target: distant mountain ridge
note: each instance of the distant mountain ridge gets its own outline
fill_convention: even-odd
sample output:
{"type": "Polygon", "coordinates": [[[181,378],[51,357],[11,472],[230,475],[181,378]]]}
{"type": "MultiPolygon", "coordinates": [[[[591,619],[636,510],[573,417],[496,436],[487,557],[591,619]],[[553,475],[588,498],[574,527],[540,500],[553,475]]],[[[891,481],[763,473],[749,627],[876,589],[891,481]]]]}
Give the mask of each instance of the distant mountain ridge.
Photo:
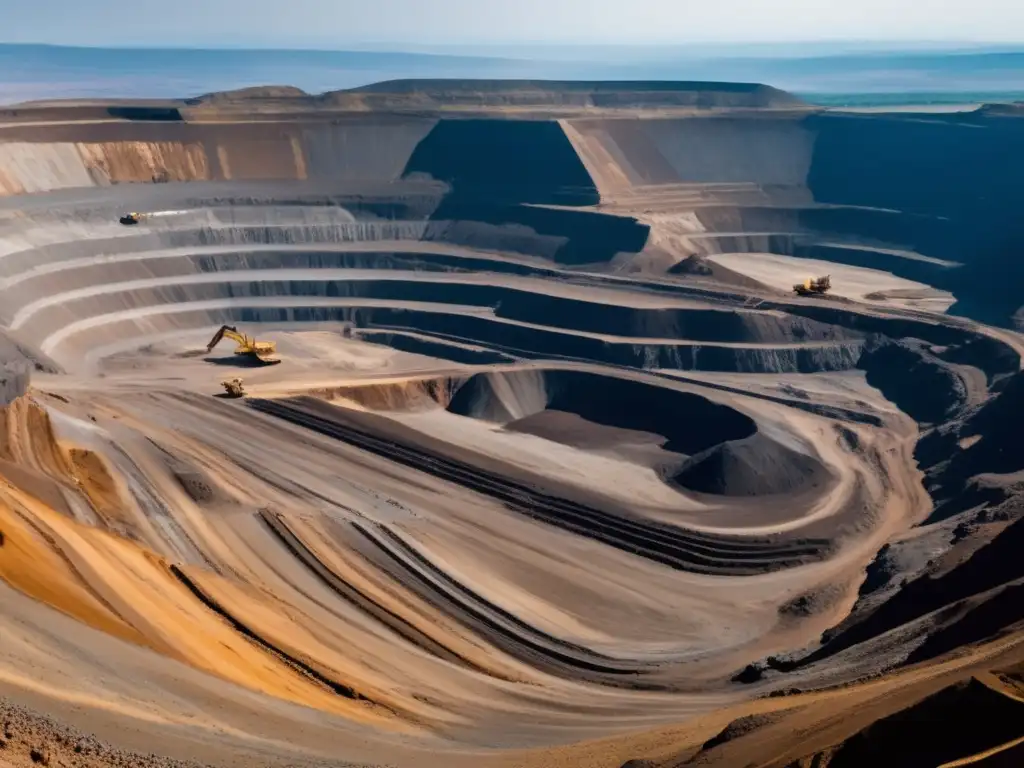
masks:
{"type": "Polygon", "coordinates": [[[528,52],[498,47],[489,55],[478,49],[424,52],[418,51],[138,48],[94,48],[0,43],[0,105],[41,99],[186,98],[274,83],[289,83],[308,93],[334,92],[387,82],[466,79],[534,81],[728,82],[765,84],[804,97],[827,96],[827,103],[892,103],[892,94],[908,94],[910,101],[1010,101],[1024,97],[1024,48],[934,50],[859,50],[838,46],[833,55],[821,44],[791,47],[788,54],[776,47],[751,47],[749,55],[723,48],[727,55],[703,53],[700,46],[602,52],[589,46],[573,52],[536,50],[533,58],[524,58],[528,52]],[[858,95],[862,98],[845,100],[843,95],[858,95]]]}
{"type": "Polygon", "coordinates": [[[487,108],[624,109],[693,108],[785,109],[808,106],[798,98],[773,87],[757,83],[668,81],[508,80],[462,78],[458,79],[399,79],[313,95],[294,87],[272,86],[206,94],[187,103],[191,106],[227,106],[260,102],[276,102],[296,107],[348,109],[365,108],[379,110],[487,108]]]}

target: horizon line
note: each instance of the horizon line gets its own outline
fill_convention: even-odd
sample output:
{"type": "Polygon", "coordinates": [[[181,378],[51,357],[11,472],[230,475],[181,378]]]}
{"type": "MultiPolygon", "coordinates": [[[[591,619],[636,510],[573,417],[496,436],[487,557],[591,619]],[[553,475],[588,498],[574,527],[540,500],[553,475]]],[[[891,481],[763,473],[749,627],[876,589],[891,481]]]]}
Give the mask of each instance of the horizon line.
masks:
{"type": "Polygon", "coordinates": [[[209,42],[179,43],[139,43],[131,44],[109,43],[59,43],[36,41],[0,41],[2,47],[47,48],[79,50],[180,50],[203,51],[262,51],[329,53],[343,53],[350,52],[387,54],[444,55],[443,50],[492,47],[517,48],[565,48],[586,49],[603,48],[626,49],[636,48],[665,50],[693,48],[775,48],[806,45],[821,46],[870,46],[887,49],[891,52],[923,52],[901,47],[933,46],[940,52],[977,49],[1024,49],[1024,41],[994,41],[963,39],[912,39],[898,40],[851,38],[846,39],[808,38],[809,39],[744,41],[621,42],[542,41],[498,41],[427,43],[401,42],[351,42],[339,47],[324,47],[318,44],[286,44],[252,43],[237,45],[214,44],[209,42]]]}

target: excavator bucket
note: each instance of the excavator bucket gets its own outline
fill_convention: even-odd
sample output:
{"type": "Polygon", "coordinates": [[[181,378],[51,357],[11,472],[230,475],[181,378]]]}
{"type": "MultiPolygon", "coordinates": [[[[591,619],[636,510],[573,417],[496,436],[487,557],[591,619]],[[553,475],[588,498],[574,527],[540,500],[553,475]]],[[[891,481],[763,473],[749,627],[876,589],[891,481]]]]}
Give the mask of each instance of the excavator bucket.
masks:
{"type": "Polygon", "coordinates": [[[258,350],[251,355],[259,362],[264,365],[271,365],[280,363],[281,359],[277,356],[273,350],[266,351],[258,350]]]}

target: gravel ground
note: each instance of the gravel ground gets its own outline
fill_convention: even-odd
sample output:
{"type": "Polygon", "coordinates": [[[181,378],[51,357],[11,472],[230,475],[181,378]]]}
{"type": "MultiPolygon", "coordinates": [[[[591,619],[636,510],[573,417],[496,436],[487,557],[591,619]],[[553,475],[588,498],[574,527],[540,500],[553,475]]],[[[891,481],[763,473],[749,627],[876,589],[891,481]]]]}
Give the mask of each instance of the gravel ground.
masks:
{"type": "Polygon", "coordinates": [[[82,732],[15,704],[0,697],[0,768],[39,765],[53,768],[179,768],[203,768],[203,764],[125,751],[116,748],[82,732]]]}

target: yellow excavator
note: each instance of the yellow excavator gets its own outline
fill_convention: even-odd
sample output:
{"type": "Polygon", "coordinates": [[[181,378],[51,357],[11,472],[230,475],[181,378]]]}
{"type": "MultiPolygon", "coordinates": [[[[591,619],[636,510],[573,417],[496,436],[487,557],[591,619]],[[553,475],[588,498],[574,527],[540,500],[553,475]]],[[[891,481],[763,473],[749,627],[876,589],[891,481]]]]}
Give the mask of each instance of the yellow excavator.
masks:
{"type": "Polygon", "coordinates": [[[233,326],[223,325],[212,338],[207,347],[207,352],[211,352],[216,345],[225,337],[236,342],[235,354],[245,356],[264,364],[275,364],[282,361],[276,356],[276,342],[258,341],[240,332],[233,326]]]}
{"type": "Polygon", "coordinates": [[[803,296],[822,295],[828,292],[831,288],[830,276],[815,278],[808,278],[802,283],[794,285],[793,289],[798,295],[803,296]]]}

